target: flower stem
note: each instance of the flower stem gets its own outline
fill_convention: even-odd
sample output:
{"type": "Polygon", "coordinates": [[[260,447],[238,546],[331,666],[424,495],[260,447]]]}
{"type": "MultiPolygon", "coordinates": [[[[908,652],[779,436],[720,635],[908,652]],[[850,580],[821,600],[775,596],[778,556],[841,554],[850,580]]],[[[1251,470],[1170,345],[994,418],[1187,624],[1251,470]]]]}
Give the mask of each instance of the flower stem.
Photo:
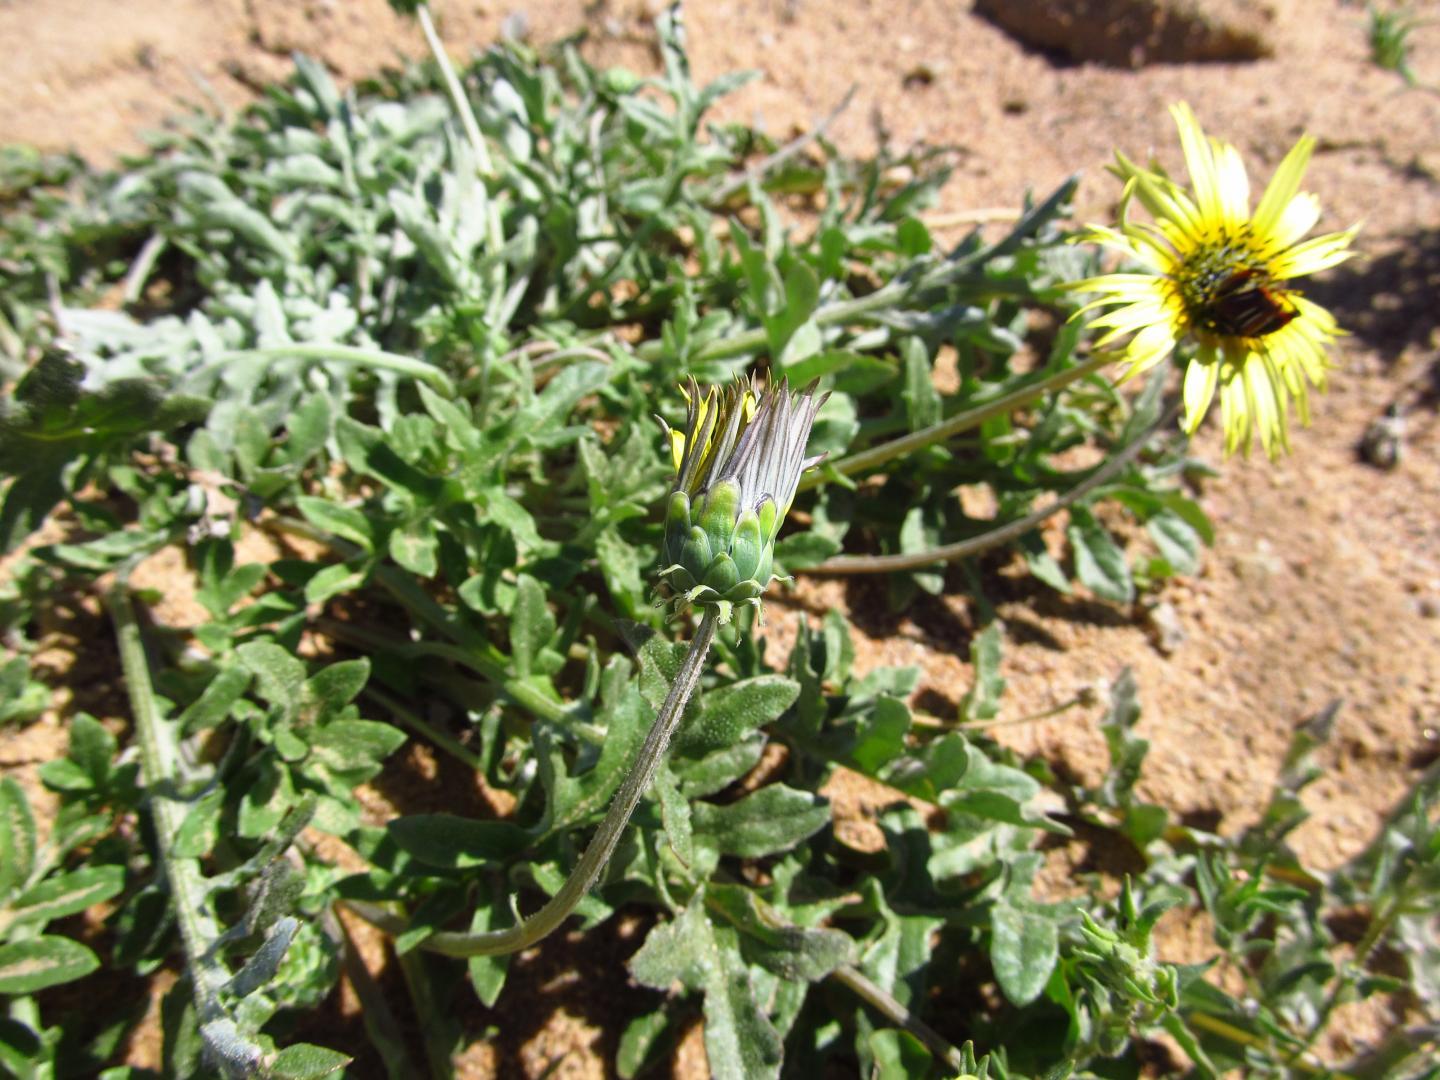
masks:
{"type": "Polygon", "coordinates": [[[1172,423],[1179,412],[1172,408],[1160,419],[1093,471],[1091,475],[1067,491],[1049,505],[980,535],[950,544],[919,552],[871,556],[838,556],[810,568],[799,568],[794,572],[819,575],[835,575],[907,571],[970,557],[1016,540],[1054,514],[1076,503],[1110,480],[1130,463],[1157,430],[1172,423]]]}
{"type": "Polygon", "coordinates": [[[1049,392],[1061,389],[1113,362],[1113,356],[1098,355],[1075,366],[1051,374],[995,399],[975,406],[928,427],[826,464],[823,470],[811,473],[801,480],[799,490],[806,490],[819,485],[831,471],[846,475],[872,470],[891,461],[979,426],[991,418],[1007,414],[1049,392]]]}
{"type": "Polygon", "coordinates": [[[114,626],[140,754],[141,777],[153,823],[160,868],[170,891],[170,904],[178,923],[188,968],[192,976],[194,1000],[202,1024],[221,1012],[216,996],[230,975],[213,957],[213,946],[221,931],[205,906],[207,890],[197,860],[175,855],[176,838],[191,808],[173,794],[179,782],[179,750],[175,725],[162,717],[154,695],[140,630],[128,589],[128,569],[121,569],[104,598],[114,626]]]}
{"type": "MultiPolygon", "coordinates": [[[[636,759],[581,858],[561,889],[536,914],[505,930],[472,933],[441,931],[430,936],[418,946],[425,950],[458,957],[510,954],[528,948],[558,928],[595,884],[609,860],[642,795],[648,789],[700,677],[717,628],[717,613],[708,606],[676,677],[636,759]]],[[[406,920],[378,906],[364,901],[344,901],[350,910],[393,936],[407,929],[406,920]]]]}

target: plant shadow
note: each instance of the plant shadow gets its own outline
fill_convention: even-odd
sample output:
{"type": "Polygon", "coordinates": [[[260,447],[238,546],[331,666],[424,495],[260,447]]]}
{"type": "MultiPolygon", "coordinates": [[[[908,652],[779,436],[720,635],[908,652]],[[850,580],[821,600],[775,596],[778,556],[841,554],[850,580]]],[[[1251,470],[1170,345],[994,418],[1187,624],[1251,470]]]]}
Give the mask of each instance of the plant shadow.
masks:
{"type": "MultiPolygon", "coordinates": [[[[1393,368],[1414,351],[1436,350],[1440,336],[1440,228],[1427,228],[1399,238],[1392,249],[1374,257],[1352,259],[1306,287],[1306,297],[1328,308],[1347,332],[1377,353],[1385,366],[1393,368]]],[[[1433,356],[1424,372],[1410,380],[1416,391],[1416,404],[1440,409],[1440,355],[1433,356]]]]}

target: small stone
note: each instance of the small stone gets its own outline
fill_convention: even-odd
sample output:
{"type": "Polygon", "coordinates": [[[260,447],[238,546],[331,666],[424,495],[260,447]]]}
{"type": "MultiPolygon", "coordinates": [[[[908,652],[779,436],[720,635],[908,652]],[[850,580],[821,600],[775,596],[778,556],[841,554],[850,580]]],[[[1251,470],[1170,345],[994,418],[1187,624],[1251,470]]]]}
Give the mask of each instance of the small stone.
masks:
{"type": "Polygon", "coordinates": [[[1433,596],[1423,596],[1417,602],[1417,610],[1421,617],[1429,619],[1440,617],[1440,598],[1433,596]]]}
{"type": "Polygon", "coordinates": [[[1156,649],[1164,656],[1170,656],[1184,643],[1188,636],[1182,624],[1178,613],[1173,604],[1165,600],[1148,608],[1146,612],[1146,628],[1156,649]]]}
{"type": "Polygon", "coordinates": [[[1406,426],[1405,419],[1398,405],[1393,404],[1388,407],[1383,415],[1373,420],[1366,429],[1361,441],[1361,455],[1366,462],[1386,471],[1393,470],[1400,464],[1403,454],[1406,426]]]}
{"type": "Polygon", "coordinates": [[[531,32],[531,22],[528,12],[520,9],[516,9],[508,12],[502,19],[500,30],[500,36],[504,41],[524,42],[529,39],[531,32]]]}

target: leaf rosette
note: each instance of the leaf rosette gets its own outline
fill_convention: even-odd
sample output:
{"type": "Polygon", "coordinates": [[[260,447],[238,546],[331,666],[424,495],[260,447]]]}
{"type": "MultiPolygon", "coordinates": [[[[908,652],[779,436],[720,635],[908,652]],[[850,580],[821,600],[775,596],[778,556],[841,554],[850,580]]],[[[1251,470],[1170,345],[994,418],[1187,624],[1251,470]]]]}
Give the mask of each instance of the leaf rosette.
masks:
{"type": "Polygon", "coordinates": [[[828,394],[817,394],[815,385],[793,392],[785,380],[763,389],[753,377],[702,391],[693,378],[681,389],[688,406],[684,431],[666,428],[677,476],[667,505],[661,575],[676,597],[677,605],[716,606],[721,622],[729,622],[735,604],[758,604],[771,580],[775,540],[794,498],[802,472],[818,463],[823,455],[806,458],[805,449],[813,423],[828,394]]]}

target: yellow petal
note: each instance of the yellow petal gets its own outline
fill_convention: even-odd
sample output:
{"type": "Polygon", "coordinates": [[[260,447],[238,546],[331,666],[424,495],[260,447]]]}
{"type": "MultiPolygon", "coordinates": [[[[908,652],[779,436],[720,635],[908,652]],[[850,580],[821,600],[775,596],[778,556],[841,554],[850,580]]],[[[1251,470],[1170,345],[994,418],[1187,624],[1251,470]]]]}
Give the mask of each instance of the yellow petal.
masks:
{"type": "Polygon", "coordinates": [[[1219,182],[1210,144],[1188,104],[1181,102],[1171,107],[1171,113],[1176,123],[1196,202],[1202,219],[1208,222],[1221,220],[1223,212],[1219,182]]]}
{"type": "Polygon", "coordinates": [[[1174,349],[1176,339],[1172,328],[1167,324],[1156,324],[1147,327],[1137,334],[1125,351],[1124,358],[1131,366],[1120,381],[1125,381],[1153,367],[1168,356],[1174,349]]]}
{"type": "Polygon", "coordinates": [[[1194,434],[1209,408],[1218,383],[1221,365],[1217,362],[1205,363],[1193,359],[1186,368],[1183,389],[1185,412],[1183,427],[1186,433],[1194,434]]]}
{"type": "Polygon", "coordinates": [[[1136,183],[1136,197],[1157,220],[1171,222],[1180,229],[1189,242],[1196,242],[1204,233],[1205,212],[1203,203],[1198,205],[1179,187],[1154,176],[1141,176],[1136,183]]]}
{"type": "Polygon", "coordinates": [[[1327,234],[1294,247],[1271,259],[1268,264],[1272,274],[1276,279],[1285,279],[1313,274],[1345,261],[1356,253],[1349,247],[1357,229],[1353,228],[1342,233],[1327,234]]]}
{"type": "Polygon", "coordinates": [[[1297,192],[1315,145],[1315,139],[1305,134],[1290,150],[1277,169],[1263,195],[1253,218],[1253,225],[1258,235],[1266,235],[1274,230],[1297,192]]]}
{"type": "Polygon", "coordinates": [[[1238,152],[1232,145],[1217,140],[1212,142],[1219,197],[1226,225],[1233,229],[1241,228],[1249,218],[1249,184],[1243,161],[1238,152]]]}
{"type": "Polygon", "coordinates": [[[1288,440],[1281,403],[1284,391],[1273,379],[1263,356],[1253,353],[1243,368],[1246,401],[1252,427],[1257,431],[1267,456],[1274,459],[1282,449],[1288,449],[1288,440]]]}
{"type": "Polygon", "coordinates": [[[1221,384],[1221,398],[1226,454],[1232,454],[1241,449],[1248,455],[1250,444],[1250,427],[1244,379],[1237,368],[1229,367],[1221,384]]]}
{"type": "MultiPolygon", "coordinates": [[[[1318,198],[1308,193],[1302,193],[1295,196],[1285,208],[1269,234],[1269,241],[1278,251],[1288,248],[1296,243],[1312,229],[1318,220],[1321,212],[1318,198]]],[[[1262,238],[1264,233],[1258,233],[1262,238]]]]}

